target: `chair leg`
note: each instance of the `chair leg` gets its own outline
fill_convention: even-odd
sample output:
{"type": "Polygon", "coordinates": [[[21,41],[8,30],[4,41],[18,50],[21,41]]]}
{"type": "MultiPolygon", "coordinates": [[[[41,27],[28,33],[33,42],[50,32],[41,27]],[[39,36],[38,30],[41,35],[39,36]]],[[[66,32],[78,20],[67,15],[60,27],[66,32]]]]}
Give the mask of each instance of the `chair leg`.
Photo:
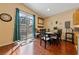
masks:
{"type": "Polygon", "coordinates": [[[53,42],[54,46],[56,42],[54,39],[53,42]]]}
{"type": "Polygon", "coordinates": [[[60,39],[58,39],[57,42],[57,47],[60,43],[60,39]]]}
{"type": "Polygon", "coordinates": [[[57,46],[58,44],[58,42],[56,38],[55,42],[57,46]]]}
{"type": "Polygon", "coordinates": [[[56,45],[55,44],[55,40],[53,38],[52,44],[56,45]]]}
{"type": "Polygon", "coordinates": [[[50,46],[51,45],[51,41],[49,41],[50,46]]]}
{"type": "Polygon", "coordinates": [[[47,42],[45,40],[45,50],[46,48],[46,44],[47,42]]]}
{"type": "Polygon", "coordinates": [[[57,40],[57,47],[59,43],[57,40]]]}
{"type": "Polygon", "coordinates": [[[42,43],[42,42],[41,38],[40,41],[40,47],[42,43]]]}

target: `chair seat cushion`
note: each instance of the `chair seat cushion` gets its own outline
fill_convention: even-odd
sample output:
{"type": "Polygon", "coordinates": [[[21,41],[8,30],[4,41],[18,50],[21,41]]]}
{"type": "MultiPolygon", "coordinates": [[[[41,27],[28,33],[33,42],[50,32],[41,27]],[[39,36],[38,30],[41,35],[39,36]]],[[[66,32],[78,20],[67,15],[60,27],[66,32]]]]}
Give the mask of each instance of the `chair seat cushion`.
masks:
{"type": "MultiPolygon", "coordinates": [[[[45,40],[45,37],[41,37],[41,39],[45,40]]],[[[47,37],[46,40],[47,40],[51,39],[47,37]]]]}
{"type": "Polygon", "coordinates": [[[53,36],[50,38],[57,39],[57,37],[55,36],[53,36]]]}

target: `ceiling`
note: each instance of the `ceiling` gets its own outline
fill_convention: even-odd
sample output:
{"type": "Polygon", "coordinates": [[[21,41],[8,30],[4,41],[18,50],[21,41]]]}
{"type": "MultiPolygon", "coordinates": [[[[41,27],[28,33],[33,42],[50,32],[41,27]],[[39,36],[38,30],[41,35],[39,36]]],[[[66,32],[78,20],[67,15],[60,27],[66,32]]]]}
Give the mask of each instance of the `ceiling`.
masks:
{"type": "Polygon", "coordinates": [[[73,9],[79,7],[79,3],[24,3],[27,7],[31,9],[39,15],[43,17],[46,17],[54,15],[65,11],[73,9]]]}

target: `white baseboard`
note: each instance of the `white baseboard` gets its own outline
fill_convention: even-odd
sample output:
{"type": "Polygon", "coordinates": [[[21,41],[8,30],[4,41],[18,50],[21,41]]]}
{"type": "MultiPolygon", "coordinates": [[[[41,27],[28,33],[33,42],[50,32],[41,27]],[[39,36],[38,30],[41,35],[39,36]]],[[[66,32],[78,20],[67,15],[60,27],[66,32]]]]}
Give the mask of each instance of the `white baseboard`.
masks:
{"type": "Polygon", "coordinates": [[[15,42],[10,42],[12,43],[4,44],[0,45],[0,47],[12,44],[15,42]]]}

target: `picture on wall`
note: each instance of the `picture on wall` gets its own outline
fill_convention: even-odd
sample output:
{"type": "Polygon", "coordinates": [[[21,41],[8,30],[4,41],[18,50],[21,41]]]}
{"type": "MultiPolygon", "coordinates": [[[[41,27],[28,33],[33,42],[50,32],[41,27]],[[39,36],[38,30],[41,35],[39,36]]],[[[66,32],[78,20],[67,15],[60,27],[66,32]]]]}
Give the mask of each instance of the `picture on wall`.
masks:
{"type": "Polygon", "coordinates": [[[70,28],[70,21],[66,21],[65,23],[65,27],[66,29],[70,28]]]}
{"type": "Polygon", "coordinates": [[[39,24],[43,25],[44,23],[44,19],[39,17],[38,18],[38,24],[39,24]]]}

